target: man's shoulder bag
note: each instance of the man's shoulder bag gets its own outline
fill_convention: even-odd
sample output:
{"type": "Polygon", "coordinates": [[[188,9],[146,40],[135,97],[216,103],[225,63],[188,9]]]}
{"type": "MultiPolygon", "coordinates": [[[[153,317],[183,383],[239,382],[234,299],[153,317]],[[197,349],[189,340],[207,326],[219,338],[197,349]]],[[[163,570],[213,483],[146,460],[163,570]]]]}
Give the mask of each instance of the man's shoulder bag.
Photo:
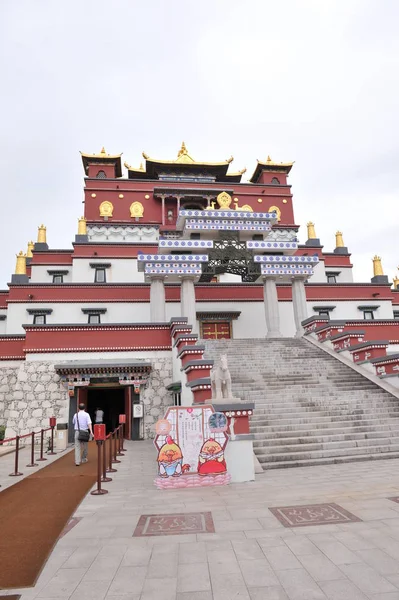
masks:
{"type": "Polygon", "coordinates": [[[79,422],[78,413],[76,413],[76,417],[78,428],[79,433],[78,436],[78,440],[82,442],[88,442],[90,439],[90,432],[87,430],[80,430],[79,422]]]}

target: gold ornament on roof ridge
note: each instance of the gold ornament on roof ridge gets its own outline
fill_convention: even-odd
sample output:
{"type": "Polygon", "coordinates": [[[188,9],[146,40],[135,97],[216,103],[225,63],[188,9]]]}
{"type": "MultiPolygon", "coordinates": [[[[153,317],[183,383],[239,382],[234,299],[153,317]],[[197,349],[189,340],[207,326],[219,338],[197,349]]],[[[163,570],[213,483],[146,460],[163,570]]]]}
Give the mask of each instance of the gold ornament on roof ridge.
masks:
{"type": "Polygon", "coordinates": [[[26,275],[26,254],[24,254],[22,250],[16,256],[17,260],[16,261],[15,275],[26,275]]]}
{"type": "Polygon", "coordinates": [[[234,160],[232,156],[224,162],[207,162],[197,161],[193,159],[191,155],[188,154],[188,151],[184,141],[183,141],[179,151],[178,152],[177,159],[173,160],[159,160],[151,158],[143,150],[142,155],[145,160],[150,161],[156,163],[168,165],[175,164],[194,164],[206,166],[222,166],[230,163],[234,160]]]}
{"type": "Polygon", "coordinates": [[[399,276],[397,273],[393,278],[393,283],[394,289],[398,289],[399,287],[399,276]]]}
{"type": "Polygon", "coordinates": [[[308,238],[309,239],[317,239],[316,233],[315,230],[315,226],[314,222],[309,221],[307,224],[308,238]]]}
{"type": "Polygon", "coordinates": [[[384,274],[381,261],[382,260],[380,256],[375,255],[373,259],[373,268],[374,276],[383,276],[384,274]]]}
{"type": "Polygon", "coordinates": [[[336,237],[336,247],[344,247],[343,235],[341,231],[337,231],[335,235],[336,237]]]}
{"type": "Polygon", "coordinates": [[[85,217],[83,216],[78,219],[78,235],[87,235],[87,222],[85,217]]]}
{"type": "Polygon", "coordinates": [[[279,207],[275,206],[271,206],[268,210],[269,213],[275,212],[277,215],[277,220],[278,222],[281,221],[281,211],[279,207]]]}
{"type": "Polygon", "coordinates": [[[38,233],[37,242],[40,243],[46,243],[46,228],[43,224],[38,227],[38,233]]]}
{"type": "Polygon", "coordinates": [[[232,201],[232,197],[226,192],[224,191],[217,195],[217,202],[219,205],[220,209],[225,210],[231,210],[230,206],[232,201]]]}
{"type": "Polygon", "coordinates": [[[26,258],[32,258],[33,254],[32,252],[34,248],[34,243],[33,241],[29,241],[28,243],[26,256],[28,257],[26,258]]]}

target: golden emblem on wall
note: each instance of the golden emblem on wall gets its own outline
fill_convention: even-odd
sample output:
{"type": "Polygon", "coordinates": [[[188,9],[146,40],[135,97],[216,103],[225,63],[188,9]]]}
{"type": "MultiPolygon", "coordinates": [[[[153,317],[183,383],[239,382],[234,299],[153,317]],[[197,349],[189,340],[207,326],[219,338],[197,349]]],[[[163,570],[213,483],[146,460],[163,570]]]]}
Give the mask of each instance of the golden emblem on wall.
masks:
{"type": "Polygon", "coordinates": [[[278,222],[281,221],[281,211],[279,207],[275,206],[271,206],[268,211],[270,213],[275,212],[277,214],[277,218],[278,222]]]}
{"type": "Polygon", "coordinates": [[[114,207],[112,203],[108,201],[105,201],[101,203],[99,208],[100,212],[100,216],[107,217],[112,217],[114,207]]]}
{"type": "Polygon", "coordinates": [[[217,197],[217,202],[222,210],[228,210],[230,209],[230,205],[232,201],[232,197],[226,192],[221,192],[217,197]]]}
{"type": "Polygon", "coordinates": [[[139,218],[143,217],[144,213],[144,208],[141,202],[136,201],[131,204],[130,209],[130,216],[133,218],[139,218]]]}

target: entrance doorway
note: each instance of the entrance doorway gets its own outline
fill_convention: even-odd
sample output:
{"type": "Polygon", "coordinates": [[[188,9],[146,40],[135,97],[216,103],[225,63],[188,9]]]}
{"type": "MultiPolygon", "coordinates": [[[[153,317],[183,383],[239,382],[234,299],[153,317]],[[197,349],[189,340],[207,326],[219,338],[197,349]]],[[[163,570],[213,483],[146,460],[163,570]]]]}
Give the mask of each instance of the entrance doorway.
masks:
{"type": "Polygon", "coordinates": [[[87,388],[87,411],[90,415],[93,423],[95,422],[95,411],[97,407],[104,411],[104,422],[106,426],[107,434],[115,429],[119,424],[119,414],[126,414],[126,401],[125,403],[126,389],[123,387],[90,387],[87,388]]]}

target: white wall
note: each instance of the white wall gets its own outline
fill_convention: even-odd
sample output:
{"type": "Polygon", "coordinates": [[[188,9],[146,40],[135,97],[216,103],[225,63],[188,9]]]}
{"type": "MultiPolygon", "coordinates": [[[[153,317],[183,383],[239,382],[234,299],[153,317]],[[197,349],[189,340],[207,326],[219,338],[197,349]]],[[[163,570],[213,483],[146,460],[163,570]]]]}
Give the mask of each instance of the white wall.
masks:
{"type": "Polygon", "coordinates": [[[55,271],[69,271],[68,274],[63,274],[63,282],[68,283],[72,282],[72,265],[32,265],[30,279],[30,283],[53,283],[53,275],[48,274],[48,270],[55,271]]]}
{"type": "Polygon", "coordinates": [[[167,358],[171,357],[171,351],[161,351],[157,352],[151,351],[126,351],[124,352],[95,352],[47,353],[27,354],[26,359],[28,361],[55,362],[57,364],[62,362],[75,360],[79,361],[90,360],[108,360],[117,359],[124,360],[129,359],[136,360],[134,359],[153,360],[159,358],[167,358]]]}
{"type": "Polygon", "coordinates": [[[324,260],[320,260],[320,261],[314,268],[314,274],[309,280],[310,283],[327,283],[327,277],[326,273],[331,272],[339,272],[339,275],[336,276],[337,283],[349,283],[353,282],[353,271],[352,267],[326,267],[324,260]]]}
{"type": "Polygon", "coordinates": [[[95,269],[89,266],[90,264],[97,263],[110,263],[112,266],[106,269],[106,277],[107,283],[144,283],[144,273],[137,271],[137,258],[122,258],[113,259],[93,257],[83,258],[73,259],[72,282],[77,283],[89,283],[94,282],[95,273],[95,269]]]}
{"type": "Polygon", "coordinates": [[[337,307],[330,313],[330,319],[335,320],[363,319],[363,312],[357,309],[358,306],[367,305],[374,305],[379,307],[374,314],[376,319],[393,319],[393,313],[391,301],[376,301],[373,297],[368,301],[352,300],[340,301],[332,300],[318,301],[316,300],[307,302],[308,308],[308,316],[318,315],[318,311],[314,311],[312,307],[315,306],[319,307],[326,306],[333,306],[337,307]]]}

